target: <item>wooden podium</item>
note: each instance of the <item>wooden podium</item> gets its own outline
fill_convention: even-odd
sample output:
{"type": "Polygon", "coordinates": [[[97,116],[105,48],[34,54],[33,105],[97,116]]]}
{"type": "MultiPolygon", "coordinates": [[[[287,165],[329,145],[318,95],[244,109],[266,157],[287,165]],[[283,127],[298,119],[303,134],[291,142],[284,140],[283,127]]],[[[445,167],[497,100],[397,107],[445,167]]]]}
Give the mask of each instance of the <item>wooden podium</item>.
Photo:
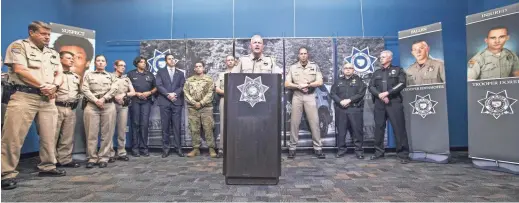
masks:
{"type": "Polygon", "coordinates": [[[225,75],[224,134],[225,134],[224,147],[224,152],[223,173],[226,179],[226,184],[233,185],[274,185],[278,183],[281,172],[281,94],[282,90],[281,86],[282,82],[280,74],[256,74],[230,73],[225,75]]]}

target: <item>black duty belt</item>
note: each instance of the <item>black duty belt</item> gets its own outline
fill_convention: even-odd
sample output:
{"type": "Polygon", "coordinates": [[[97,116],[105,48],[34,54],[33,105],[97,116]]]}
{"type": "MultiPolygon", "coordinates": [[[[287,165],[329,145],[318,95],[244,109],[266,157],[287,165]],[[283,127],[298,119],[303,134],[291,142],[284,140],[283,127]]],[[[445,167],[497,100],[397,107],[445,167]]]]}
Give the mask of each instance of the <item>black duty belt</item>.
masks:
{"type": "Polygon", "coordinates": [[[42,95],[41,90],[38,88],[31,87],[27,86],[19,85],[14,85],[14,90],[17,91],[33,94],[42,95]]]}
{"type": "MultiPolygon", "coordinates": [[[[110,103],[114,102],[114,101],[113,97],[112,99],[111,99],[106,100],[106,98],[104,103],[110,103]]],[[[103,98],[104,95],[99,95],[95,96],[97,99],[99,99],[103,98]]]]}
{"type": "Polygon", "coordinates": [[[70,107],[71,109],[75,109],[77,107],[78,103],[79,102],[66,102],[56,101],[55,104],[57,106],[66,107],[70,107]]]}

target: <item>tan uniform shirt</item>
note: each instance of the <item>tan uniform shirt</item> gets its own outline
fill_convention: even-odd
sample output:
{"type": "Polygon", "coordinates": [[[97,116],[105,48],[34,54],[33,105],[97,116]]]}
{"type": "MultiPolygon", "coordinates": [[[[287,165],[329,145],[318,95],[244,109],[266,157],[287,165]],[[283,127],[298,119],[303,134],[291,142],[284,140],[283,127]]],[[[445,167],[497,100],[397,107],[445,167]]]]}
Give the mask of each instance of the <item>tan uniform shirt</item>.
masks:
{"type": "Polygon", "coordinates": [[[130,90],[130,86],[132,86],[132,84],[130,80],[127,76],[128,75],[123,75],[119,77],[114,74],[113,75],[117,80],[116,82],[118,87],[116,92],[115,95],[123,94],[129,92],[130,90]]]}
{"type": "Polygon", "coordinates": [[[244,56],[239,58],[239,60],[238,65],[233,68],[231,72],[234,73],[276,73],[280,74],[282,73],[282,69],[278,67],[276,63],[275,58],[271,57],[268,57],[263,55],[257,59],[254,59],[254,57],[251,53],[251,55],[244,56]]]}
{"type": "Polygon", "coordinates": [[[220,88],[218,89],[224,90],[225,82],[225,75],[226,73],[230,73],[231,71],[227,69],[223,72],[219,73],[218,76],[217,80],[215,82],[215,87],[220,88]]]}
{"type": "Polygon", "coordinates": [[[92,102],[97,102],[98,98],[103,97],[106,101],[114,97],[118,88],[117,79],[114,75],[109,73],[105,71],[97,72],[99,71],[90,71],[85,74],[81,90],[87,99],[92,102]]]}
{"type": "Polygon", "coordinates": [[[288,73],[286,77],[286,81],[289,81],[295,84],[306,84],[318,81],[322,82],[323,78],[322,74],[319,67],[316,63],[309,61],[308,62],[306,66],[307,67],[303,67],[300,62],[298,62],[290,66],[288,73]]]}
{"type": "Polygon", "coordinates": [[[444,62],[440,60],[430,58],[421,66],[416,62],[411,65],[406,71],[407,77],[407,85],[418,85],[438,83],[445,83],[445,73],[444,62]]]}
{"type": "Polygon", "coordinates": [[[63,82],[61,86],[59,88],[57,92],[57,96],[56,101],[65,102],[76,102],[80,97],[79,90],[80,92],[80,80],[79,75],[73,72],[69,71],[64,71],[63,74],[63,82]]]}
{"type": "Polygon", "coordinates": [[[27,67],[33,76],[42,83],[47,83],[52,84],[54,80],[54,77],[57,72],[63,70],[59,58],[59,54],[55,50],[45,47],[42,51],[33,43],[28,39],[23,40],[17,40],[10,44],[6,52],[6,57],[4,62],[9,68],[9,82],[19,85],[29,86],[13,71],[13,64],[18,64],[27,67]]]}
{"type": "Polygon", "coordinates": [[[509,77],[513,76],[513,72],[519,71],[519,60],[517,55],[511,51],[505,48],[498,54],[494,54],[486,49],[478,53],[473,57],[469,60],[468,67],[468,79],[470,80],[489,79],[509,77]]]}

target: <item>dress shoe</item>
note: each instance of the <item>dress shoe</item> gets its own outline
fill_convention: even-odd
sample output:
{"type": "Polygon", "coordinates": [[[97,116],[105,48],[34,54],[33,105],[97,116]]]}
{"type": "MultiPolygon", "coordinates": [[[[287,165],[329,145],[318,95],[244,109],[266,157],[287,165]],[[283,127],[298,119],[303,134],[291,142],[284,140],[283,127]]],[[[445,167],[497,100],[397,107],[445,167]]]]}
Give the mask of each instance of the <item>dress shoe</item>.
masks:
{"type": "Polygon", "coordinates": [[[113,157],[110,157],[108,161],[108,163],[113,163],[117,160],[113,157]]]}
{"type": "Polygon", "coordinates": [[[132,156],[136,157],[140,157],[140,153],[138,152],[132,151],[131,155],[132,153],[132,156]]]}
{"type": "Polygon", "coordinates": [[[294,150],[289,150],[288,157],[286,158],[293,159],[294,159],[296,155],[296,151],[294,150]]]}
{"type": "Polygon", "coordinates": [[[1,189],[4,190],[8,190],[15,189],[17,186],[17,181],[13,178],[7,178],[9,179],[5,179],[1,180],[1,189]]]}
{"type": "Polygon", "coordinates": [[[200,155],[200,153],[199,148],[193,148],[193,149],[189,154],[188,152],[187,157],[194,157],[200,155]]]}
{"type": "Polygon", "coordinates": [[[146,152],[141,152],[140,154],[145,157],[149,157],[150,155],[149,151],[144,151],[146,152]]]}
{"type": "Polygon", "coordinates": [[[375,160],[384,158],[384,154],[375,154],[371,156],[370,159],[371,160],[375,160]]]}
{"type": "Polygon", "coordinates": [[[72,161],[73,162],[66,163],[68,164],[63,164],[57,163],[56,166],[59,167],[75,168],[81,167],[80,166],[80,164],[72,161]]]}
{"type": "Polygon", "coordinates": [[[346,154],[347,150],[348,149],[339,149],[336,155],[336,158],[338,158],[342,157],[346,154]]]}
{"type": "Polygon", "coordinates": [[[163,150],[162,157],[163,158],[165,158],[169,156],[169,149],[165,149],[167,150],[163,150]]]}
{"type": "Polygon", "coordinates": [[[409,163],[409,159],[407,158],[398,158],[400,159],[400,163],[403,164],[408,164],[409,163]]]}
{"type": "Polygon", "coordinates": [[[125,161],[129,161],[129,157],[126,155],[122,156],[120,156],[116,159],[118,160],[125,161]]]}
{"type": "Polygon", "coordinates": [[[95,164],[94,162],[89,162],[86,164],[86,168],[93,168],[95,164]]]}
{"type": "Polygon", "coordinates": [[[223,158],[224,155],[222,154],[224,154],[223,151],[224,150],[218,150],[217,158],[223,158]]]}
{"type": "Polygon", "coordinates": [[[318,159],[325,159],[325,154],[321,151],[323,150],[315,150],[315,154],[318,159]]]}
{"type": "Polygon", "coordinates": [[[107,162],[100,162],[99,164],[99,168],[103,168],[107,167],[108,163],[107,165],[107,162]]]}
{"type": "Polygon", "coordinates": [[[55,177],[66,176],[66,172],[65,170],[57,169],[50,169],[52,170],[44,171],[39,171],[38,176],[43,177],[55,177]]]}
{"type": "Polygon", "coordinates": [[[356,158],[361,160],[365,160],[363,159],[365,158],[363,154],[358,153],[357,155],[356,153],[356,158]]]}
{"type": "Polygon", "coordinates": [[[177,148],[177,155],[180,157],[184,157],[185,155],[180,147],[178,150],[177,148]]]}

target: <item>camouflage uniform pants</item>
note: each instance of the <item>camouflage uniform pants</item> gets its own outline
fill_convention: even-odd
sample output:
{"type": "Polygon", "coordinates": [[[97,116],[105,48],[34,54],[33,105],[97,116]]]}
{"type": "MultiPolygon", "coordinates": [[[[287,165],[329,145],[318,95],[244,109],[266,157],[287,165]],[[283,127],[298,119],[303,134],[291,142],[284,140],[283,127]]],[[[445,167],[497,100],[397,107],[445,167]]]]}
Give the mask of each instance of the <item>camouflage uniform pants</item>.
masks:
{"type": "Polygon", "coordinates": [[[215,146],[213,135],[214,120],[213,119],[213,107],[204,107],[198,110],[193,107],[188,107],[188,122],[190,131],[192,138],[192,144],[193,148],[199,148],[201,144],[201,126],[203,130],[206,138],[206,142],[209,148],[214,148],[215,146]]]}

